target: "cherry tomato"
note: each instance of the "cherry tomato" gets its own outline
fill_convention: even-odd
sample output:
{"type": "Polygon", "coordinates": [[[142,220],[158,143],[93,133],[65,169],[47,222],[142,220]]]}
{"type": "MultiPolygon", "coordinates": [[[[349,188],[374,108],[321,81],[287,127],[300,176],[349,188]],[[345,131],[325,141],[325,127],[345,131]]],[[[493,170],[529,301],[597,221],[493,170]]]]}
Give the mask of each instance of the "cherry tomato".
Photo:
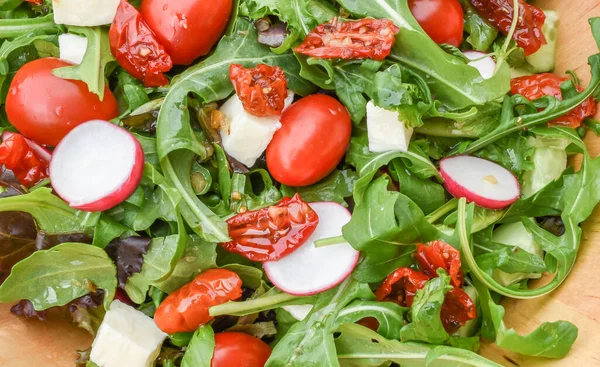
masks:
{"type": "Polygon", "coordinates": [[[410,0],[408,1],[411,12],[426,33],[438,44],[449,44],[459,48],[462,41],[464,24],[464,15],[463,10],[458,0],[410,0]]]}
{"type": "Polygon", "coordinates": [[[430,279],[430,277],[423,273],[409,268],[399,268],[389,275],[379,288],[374,292],[379,301],[385,301],[392,302],[404,307],[410,307],[418,290],[422,289],[430,279]]]}
{"type": "Polygon", "coordinates": [[[383,60],[388,56],[395,41],[395,35],[399,32],[399,28],[390,20],[366,18],[354,21],[340,21],[335,17],[331,22],[320,25],[308,34],[302,44],[295,49],[296,52],[319,58],[357,59],[370,58],[376,60],[383,60]]]}
{"type": "Polygon", "coordinates": [[[429,245],[421,244],[417,245],[417,251],[415,256],[420,264],[421,271],[432,278],[437,277],[437,269],[440,268],[444,269],[451,277],[451,281],[454,286],[458,287],[462,286],[464,279],[464,275],[461,268],[460,252],[450,245],[440,240],[431,242],[429,245]]]}
{"type": "Polygon", "coordinates": [[[232,64],[230,67],[230,79],[238,96],[247,112],[253,115],[261,117],[272,115],[281,115],[285,106],[285,100],[288,96],[287,87],[287,81],[283,70],[279,67],[275,67],[263,64],[261,64],[252,69],[248,69],[238,64],[232,64]]]}
{"type": "MultiPolygon", "coordinates": [[[[558,99],[562,100],[562,94],[560,85],[569,79],[550,73],[543,73],[534,75],[515,78],[511,80],[511,94],[520,94],[532,101],[540,98],[544,96],[552,96],[558,99]]],[[[595,116],[597,109],[596,100],[591,96],[579,106],[574,109],[567,114],[549,122],[549,126],[563,126],[575,128],[579,127],[584,119],[590,117],[595,116]]],[[[580,92],[585,89],[577,84],[576,89],[580,92]]]]}
{"type": "Polygon", "coordinates": [[[29,62],[19,69],[10,86],[6,101],[6,112],[9,120],[22,134],[40,144],[56,146],[65,135],[81,123],[94,119],[109,120],[118,116],[118,106],[115,98],[107,86],[104,93],[104,98],[101,102],[99,97],[88,90],[88,86],[83,81],[62,79],[53,75],[52,70],[62,67],[72,65],[64,61],[54,58],[44,58],[29,62]]]}
{"type": "Polygon", "coordinates": [[[170,295],[159,305],[154,316],[154,321],[161,330],[169,334],[180,332],[193,332],[200,326],[207,323],[213,319],[208,312],[210,307],[238,299],[242,296],[242,281],[236,273],[225,269],[211,269],[200,274],[192,281],[170,295]]]}
{"type": "MultiPolygon", "coordinates": [[[[544,35],[542,29],[546,17],[543,11],[535,6],[527,3],[523,0],[519,0],[519,16],[516,29],[514,33],[513,38],[519,47],[523,48],[526,56],[534,53],[547,43],[544,35]]],[[[491,24],[497,27],[504,35],[508,35],[513,20],[514,12],[513,0],[469,0],[478,13],[491,24]]]]}
{"type": "Polygon", "coordinates": [[[217,42],[227,26],[232,10],[232,0],[143,0],[140,8],[143,18],[172,58],[174,63],[180,65],[189,65],[196,59],[209,53],[213,46],[217,42]]]}
{"type": "Polygon", "coordinates": [[[137,9],[125,0],[121,0],[109,32],[111,51],[121,66],[129,73],[136,78],[142,80],[145,86],[150,87],[162,86],[168,84],[168,80],[163,73],[169,71],[173,65],[171,58],[166,52],[164,47],[157,41],[155,35],[145,22],[137,9]]]}
{"type": "Polygon", "coordinates": [[[213,357],[211,363],[211,367],[264,367],[271,354],[271,348],[261,340],[257,338],[247,334],[239,332],[224,332],[215,334],[215,347],[213,357]]]}
{"type": "Polygon", "coordinates": [[[350,140],[352,126],[349,113],[343,105],[331,96],[317,94],[303,98],[285,110],[281,118],[282,128],[276,132],[266,152],[267,165],[270,172],[277,181],[289,186],[306,186],[316,183],[332,172],[343,157],[350,140]]]}
{"type": "Polygon", "coordinates": [[[444,302],[441,309],[440,316],[443,325],[445,329],[449,334],[453,334],[461,327],[465,325],[467,321],[474,319],[477,317],[476,307],[474,303],[467,293],[459,287],[455,287],[446,293],[444,302]]]}
{"type": "Polygon", "coordinates": [[[296,194],[293,198],[287,197],[280,201],[277,205],[255,211],[247,212],[236,215],[228,220],[229,234],[233,241],[220,244],[228,251],[238,253],[251,260],[260,262],[277,260],[289,254],[306,242],[317,226],[319,219],[316,212],[296,194]]]}
{"type": "Polygon", "coordinates": [[[25,186],[32,186],[49,176],[48,166],[49,162],[38,155],[29,145],[24,137],[19,134],[10,134],[0,145],[0,165],[12,171],[20,183],[25,186]]]}

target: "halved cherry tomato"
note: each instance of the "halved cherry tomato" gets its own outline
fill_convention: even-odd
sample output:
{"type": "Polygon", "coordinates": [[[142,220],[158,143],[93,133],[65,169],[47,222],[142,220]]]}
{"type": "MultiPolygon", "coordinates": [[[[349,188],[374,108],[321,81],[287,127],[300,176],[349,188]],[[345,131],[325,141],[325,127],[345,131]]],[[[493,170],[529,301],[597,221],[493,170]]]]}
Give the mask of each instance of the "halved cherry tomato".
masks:
{"type": "Polygon", "coordinates": [[[238,64],[232,64],[230,67],[230,79],[238,96],[242,103],[245,110],[250,114],[261,117],[272,115],[276,116],[281,115],[285,106],[285,99],[288,97],[286,76],[281,68],[262,64],[250,69],[246,68],[238,64]]]}
{"type": "Polygon", "coordinates": [[[316,94],[301,99],[285,110],[281,117],[282,128],[276,132],[266,151],[266,158],[269,171],[277,181],[289,186],[305,186],[313,184],[324,178],[333,171],[343,157],[350,140],[352,127],[349,113],[343,105],[331,96],[316,94]]]}
{"type": "Polygon", "coordinates": [[[261,340],[248,334],[237,332],[224,332],[215,334],[215,347],[211,363],[211,367],[264,367],[271,354],[271,348],[261,340]]]}
{"type": "Polygon", "coordinates": [[[438,44],[449,44],[459,48],[462,41],[464,24],[464,12],[458,0],[409,0],[408,2],[411,12],[426,33],[438,44]]]}
{"type": "Polygon", "coordinates": [[[162,86],[168,84],[168,80],[163,73],[168,71],[173,67],[173,62],[163,46],[157,40],[153,32],[144,21],[137,9],[126,0],[121,0],[109,32],[111,51],[121,66],[134,77],[143,81],[144,85],[151,87],[162,86]]]}
{"type": "MultiPolygon", "coordinates": [[[[519,16],[513,38],[516,42],[518,46],[524,49],[526,56],[534,53],[547,43],[542,30],[546,17],[543,11],[535,6],[527,3],[523,0],[519,0],[519,16]]],[[[491,24],[498,28],[504,35],[508,35],[513,21],[514,11],[513,0],[469,0],[478,13],[491,24]]]]}
{"type": "Polygon", "coordinates": [[[196,59],[209,53],[211,49],[223,33],[228,23],[232,10],[232,0],[143,0],[140,10],[145,21],[155,34],[160,42],[171,56],[175,64],[182,65],[189,65],[196,59]]]}
{"type": "MultiPolygon", "coordinates": [[[[520,94],[532,101],[540,98],[544,96],[552,96],[562,101],[562,92],[559,85],[568,80],[568,78],[549,73],[539,74],[515,78],[511,80],[511,94],[520,94]]],[[[595,115],[597,111],[596,101],[594,97],[590,97],[579,106],[574,109],[567,114],[549,122],[549,126],[564,126],[574,128],[579,127],[584,119],[595,115]]],[[[580,92],[585,89],[577,84],[576,89],[580,92]]]]}
{"type": "Polygon", "coordinates": [[[81,123],[96,119],[109,120],[118,116],[118,106],[115,98],[107,85],[104,92],[104,98],[101,102],[99,97],[88,90],[88,86],[83,81],[62,79],[53,75],[52,71],[57,68],[72,65],[64,61],[54,58],[44,58],[29,62],[19,69],[12,82],[6,100],[6,111],[10,123],[25,136],[40,144],[52,146],[56,146],[65,135],[81,123]]]}
{"type": "Polygon", "coordinates": [[[32,186],[49,176],[48,168],[49,162],[38,156],[35,152],[29,145],[24,137],[19,134],[12,134],[3,140],[0,146],[0,165],[12,171],[20,183],[25,186],[32,186]]]}
{"type": "Polygon", "coordinates": [[[450,275],[452,284],[457,287],[463,286],[464,276],[461,267],[460,252],[450,245],[440,240],[431,242],[429,245],[421,244],[417,244],[417,251],[415,256],[420,265],[421,271],[432,278],[437,277],[437,269],[442,268],[450,275]]]}
{"type": "Polygon", "coordinates": [[[296,194],[293,198],[285,197],[277,205],[262,209],[239,214],[227,220],[231,241],[220,245],[227,251],[238,253],[251,260],[260,262],[277,260],[289,254],[306,242],[317,226],[319,219],[316,212],[296,194]]]}
{"type": "Polygon", "coordinates": [[[320,58],[359,59],[369,58],[376,60],[383,60],[388,56],[395,41],[395,35],[399,32],[399,28],[390,20],[368,18],[357,20],[340,21],[337,17],[330,22],[320,25],[308,34],[302,44],[295,48],[296,52],[310,56],[320,58]]]}
{"type": "Polygon", "coordinates": [[[440,316],[443,325],[445,329],[449,334],[453,334],[461,327],[465,325],[467,321],[474,319],[477,317],[476,307],[474,303],[467,293],[459,287],[455,287],[446,293],[444,302],[441,309],[440,316]]]}
{"type": "Polygon", "coordinates": [[[195,279],[167,297],[158,307],[154,316],[154,321],[161,330],[169,334],[180,332],[193,332],[200,326],[207,323],[213,319],[208,312],[210,307],[238,299],[242,296],[242,281],[236,273],[225,269],[211,269],[200,274],[195,279]]]}
{"type": "Polygon", "coordinates": [[[374,293],[379,301],[385,301],[392,302],[404,307],[411,307],[415,296],[418,290],[422,289],[430,279],[430,277],[423,273],[409,268],[399,268],[387,277],[383,283],[374,293]]]}

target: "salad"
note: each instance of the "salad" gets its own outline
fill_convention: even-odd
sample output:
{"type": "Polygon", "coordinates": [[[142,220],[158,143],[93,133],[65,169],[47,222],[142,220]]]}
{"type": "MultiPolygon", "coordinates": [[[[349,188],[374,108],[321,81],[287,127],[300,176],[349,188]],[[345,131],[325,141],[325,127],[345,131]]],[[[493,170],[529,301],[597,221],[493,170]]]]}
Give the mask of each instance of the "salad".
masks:
{"type": "MultiPolygon", "coordinates": [[[[589,155],[582,137],[600,133],[596,102],[600,89],[600,53],[589,57],[592,79],[585,87],[575,73],[553,74],[559,13],[519,0],[0,0],[0,130],[0,303],[13,303],[12,314],[46,319],[61,311],[96,338],[74,364],[91,367],[362,366],[500,366],[477,353],[482,340],[523,355],[550,358],[566,357],[577,338],[578,328],[568,321],[549,320],[525,336],[504,323],[503,298],[529,299],[549,295],[565,281],[575,263],[582,235],[580,227],[600,201],[600,160],[589,155]],[[568,158],[577,155],[582,164],[568,166],[568,158]]],[[[591,31],[600,46],[600,18],[591,18],[591,31]]]]}

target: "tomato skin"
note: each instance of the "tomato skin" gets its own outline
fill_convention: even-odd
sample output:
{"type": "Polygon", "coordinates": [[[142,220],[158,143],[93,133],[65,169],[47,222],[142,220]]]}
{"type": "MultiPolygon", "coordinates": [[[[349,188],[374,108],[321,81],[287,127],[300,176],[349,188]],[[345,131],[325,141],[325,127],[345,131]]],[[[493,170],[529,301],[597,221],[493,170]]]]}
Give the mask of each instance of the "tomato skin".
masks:
{"type": "Polygon", "coordinates": [[[145,21],[155,34],[160,43],[164,46],[175,64],[182,65],[189,65],[196,59],[209,53],[213,46],[217,42],[227,26],[232,10],[232,0],[143,0],[140,10],[145,21]]]}
{"type": "Polygon", "coordinates": [[[96,119],[109,120],[118,116],[118,106],[115,97],[107,86],[104,93],[104,98],[101,102],[99,97],[88,90],[88,86],[82,81],[62,79],[53,75],[52,70],[72,64],[55,58],[44,58],[29,62],[19,69],[10,86],[6,101],[6,111],[10,123],[25,136],[40,144],[51,146],[56,146],[65,135],[81,123],[96,119]]]}
{"type": "Polygon", "coordinates": [[[215,349],[211,363],[211,367],[264,367],[271,354],[271,348],[261,340],[257,338],[247,334],[239,332],[223,332],[215,334],[215,349]]]}
{"type": "Polygon", "coordinates": [[[45,178],[49,177],[49,162],[38,155],[29,145],[24,137],[20,134],[11,133],[9,134],[3,134],[3,140],[0,146],[0,164],[6,168],[12,170],[19,182],[23,185],[28,187],[33,186],[45,178]]]}
{"type": "Polygon", "coordinates": [[[422,289],[430,279],[430,277],[419,271],[415,271],[409,268],[399,268],[389,275],[382,284],[375,292],[378,301],[384,301],[393,302],[402,306],[411,307],[415,296],[418,290],[422,289]]]}
{"type": "Polygon", "coordinates": [[[281,118],[282,128],[276,132],[266,151],[266,157],[268,169],[275,179],[281,183],[294,187],[311,185],[321,180],[334,170],[343,157],[350,140],[352,126],[349,113],[343,105],[331,96],[316,94],[303,98],[285,110],[281,118]]]}
{"type": "Polygon", "coordinates": [[[437,269],[440,268],[444,269],[451,277],[451,283],[457,287],[462,287],[464,280],[464,275],[461,268],[460,252],[450,245],[440,240],[435,240],[428,245],[422,244],[418,244],[415,256],[419,263],[421,270],[427,275],[432,278],[437,277],[437,269]]]}
{"type": "Polygon", "coordinates": [[[410,0],[408,1],[411,12],[423,29],[436,43],[440,44],[444,43],[459,47],[462,41],[464,24],[464,12],[458,0],[410,0]]]}
{"type": "Polygon", "coordinates": [[[459,328],[465,325],[468,321],[477,318],[476,306],[468,294],[462,289],[458,287],[455,287],[446,293],[444,301],[441,308],[440,317],[445,330],[450,334],[454,334],[459,328]]]}
{"type": "Polygon", "coordinates": [[[245,68],[239,64],[232,64],[230,67],[230,79],[238,96],[247,112],[253,115],[261,117],[273,115],[278,116],[282,114],[285,106],[285,101],[288,96],[286,75],[281,67],[260,64],[253,68],[245,68]]]}
{"type": "Polygon", "coordinates": [[[209,313],[210,307],[240,298],[242,294],[242,281],[236,273],[225,269],[210,269],[200,274],[192,281],[171,294],[159,305],[154,316],[154,321],[161,330],[169,334],[180,332],[193,332],[200,326],[207,323],[214,318],[209,313]]]}

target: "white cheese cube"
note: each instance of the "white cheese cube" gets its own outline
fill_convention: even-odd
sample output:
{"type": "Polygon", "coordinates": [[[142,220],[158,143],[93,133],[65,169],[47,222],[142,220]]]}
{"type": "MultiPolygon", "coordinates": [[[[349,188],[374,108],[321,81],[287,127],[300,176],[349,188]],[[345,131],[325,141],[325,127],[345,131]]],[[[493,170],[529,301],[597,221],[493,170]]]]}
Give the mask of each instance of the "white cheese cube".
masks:
{"type": "Polygon", "coordinates": [[[91,350],[90,359],[100,367],[151,367],[158,356],[163,342],[167,335],[160,330],[151,318],[130,306],[114,300],[99,329],[91,350]]]}
{"type": "Polygon", "coordinates": [[[313,305],[309,304],[304,304],[306,305],[299,305],[283,306],[282,309],[283,309],[289,313],[290,313],[292,317],[293,317],[299,321],[303,321],[313,309],[313,305]]]}
{"type": "Polygon", "coordinates": [[[407,127],[404,122],[399,121],[399,115],[397,112],[384,109],[375,105],[372,100],[367,103],[367,122],[369,146],[369,151],[379,153],[383,152],[396,151],[404,152],[408,151],[408,147],[413,133],[413,127],[407,127]]]}
{"type": "Polygon", "coordinates": [[[60,59],[75,64],[81,64],[87,49],[87,44],[88,42],[86,37],[83,37],[72,34],[63,34],[58,37],[60,54],[60,59]]]}
{"type": "Polygon", "coordinates": [[[78,26],[98,26],[112,23],[116,13],[120,0],[52,0],[55,24],[62,24],[78,26]]]}
{"type": "MultiPolygon", "coordinates": [[[[245,111],[241,102],[237,95],[233,95],[219,110],[226,115],[228,119],[227,123],[223,124],[220,129],[220,133],[224,150],[232,157],[248,167],[252,167],[266,149],[276,131],[281,128],[280,116],[257,117],[245,111]]],[[[286,100],[286,108],[292,103],[294,96],[293,91],[288,91],[288,97],[286,100]]]]}

